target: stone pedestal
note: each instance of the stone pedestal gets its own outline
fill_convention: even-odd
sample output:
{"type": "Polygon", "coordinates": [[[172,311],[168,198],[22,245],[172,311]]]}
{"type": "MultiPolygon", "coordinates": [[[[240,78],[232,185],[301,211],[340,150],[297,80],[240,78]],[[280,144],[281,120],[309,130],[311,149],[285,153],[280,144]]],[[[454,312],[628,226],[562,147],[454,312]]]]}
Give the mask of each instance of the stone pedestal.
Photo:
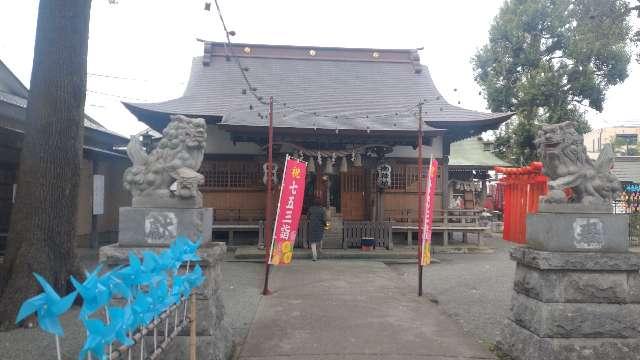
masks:
{"type": "Polygon", "coordinates": [[[213,209],[209,208],[153,208],[121,207],[119,211],[119,229],[118,242],[120,246],[167,246],[178,236],[186,236],[193,240],[201,237],[204,244],[211,241],[212,235],[213,209]]]}
{"type": "Polygon", "coordinates": [[[627,252],[550,252],[524,247],[512,249],[511,258],[517,263],[510,319],[508,319],[498,345],[503,351],[517,360],[560,360],[570,359],[593,360],[640,359],[640,256],[627,252]]]}
{"type": "Polygon", "coordinates": [[[628,239],[629,219],[627,215],[604,213],[542,213],[527,215],[527,230],[526,235],[528,247],[545,251],[594,252],[628,252],[628,239]]]}
{"type": "MultiPolygon", "coordinates": [[[[232,348],[232,338],[230,328],[224,323],[225,310],[222,298],[222,273],[221,268],[226,250],[226,244],[219,242],[204,242],[197,253],[202,259],[199,263],[206,278],[204,283],[196,292],[197,302],[197,354],[199,359],[225,360],[229,358],[232,348]]],[[[109,267],[113,267],[128,263],[128,252],[133,251],[139,255],[145,250],[161,251],[165,249],[161,247],[152,248],[148,247],[131,247],[115,244],[100,248],[100,262],[109,267]]],[[[189,330],[187,327],[174,341],[163,355],[163,359],[188,359],[189,330]]]]}

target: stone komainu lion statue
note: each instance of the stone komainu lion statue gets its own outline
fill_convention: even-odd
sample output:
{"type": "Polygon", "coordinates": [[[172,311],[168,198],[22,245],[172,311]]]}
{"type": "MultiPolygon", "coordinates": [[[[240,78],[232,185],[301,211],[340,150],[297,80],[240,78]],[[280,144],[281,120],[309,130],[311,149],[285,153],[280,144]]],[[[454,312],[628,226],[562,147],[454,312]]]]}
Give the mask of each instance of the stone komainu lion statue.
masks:
{"type": "Polygon", "coordinates": [[[206,124],[203,118],[191,118],[180,115],[173,115],[168,125],[163,131],[163,136],[156,148],[148,156],[138,137],[132,137],[127,147],[127,153],[133,164],[125,172],[123,177],[124,187],[132,193],[133,199],[132,203],[133,207],[163,207],[196,208],[202,207],[202,196],[197,187],[205,181],[203,175],[197,172],[201,165],[203,158],[206,140],[206,124]]]}
{"type": "Polygon", "coordinates": [[[558,124],[544,125],[539,132],[535,141],[539,155],[543,163],[543,174],[549,177],[549,193],[541,199],[543,203],[565,203],[569,202],[587,205],[609,205],[617,192],[621,191],[621,186],[618,180],[610,171],[613,166],[615,156],[610,144],[605,145],[595,163],[588,157],[582,136],[575,129],[574,122],[564,122],[558,124]],[[573,196],[567,199],[565,188],[571,188],[573,196]]]}

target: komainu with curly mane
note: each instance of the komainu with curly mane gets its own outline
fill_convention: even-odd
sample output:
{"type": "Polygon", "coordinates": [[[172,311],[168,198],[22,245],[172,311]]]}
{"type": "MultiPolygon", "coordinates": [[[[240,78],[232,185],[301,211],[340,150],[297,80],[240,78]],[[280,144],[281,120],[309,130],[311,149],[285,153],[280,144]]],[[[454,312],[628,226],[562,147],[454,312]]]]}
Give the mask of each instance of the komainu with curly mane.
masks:
{"type": "Polygon", "coordinates": [[[197,172],[201,165],[203,159],[206,140],[206,124],[203,118],[191,118],[180,115],[173,115],[168,125],[163,131],[163,137],[154,150],[147,155],[138,137],[132,137],[127,147],[127,154],[134,165],[125,170],[123,179],[125,188],[131,192],[133,197],[132,207],[157,207],[198,208],[202,207],[202,195],[198,189],[198,185],[204,184],[204,176],[197,172]]]}
{"type": "Polygon", "coordinates": [[[615,156],[610,144],[605,145],[595,163],[588,157],[582,136],[576,131],[573,122],[564,122],[558,124],[544,125],[538,133],[536,141],[537,149],[543,164],[543,172],[549,179],[549,193],[541,199],[543,203],[569,203],[582,204],[588,207],[593,206],[610,206],[616,193],[622,190],[618,179],[609,171],[613,167],[615,156]],[[569,198],[565,189],[571,189],[569,198]]]}

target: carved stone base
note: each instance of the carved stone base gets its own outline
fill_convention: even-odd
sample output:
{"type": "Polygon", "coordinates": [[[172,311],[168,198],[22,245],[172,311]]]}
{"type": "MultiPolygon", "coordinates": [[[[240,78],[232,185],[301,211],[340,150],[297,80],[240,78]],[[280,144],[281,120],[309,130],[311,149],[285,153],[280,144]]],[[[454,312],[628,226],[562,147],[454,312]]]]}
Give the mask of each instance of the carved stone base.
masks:
{"type": "Polygon", "coordinates": [[[511,314],[497,344],[500,349],[516,360],[563,360],[640,359],[640,255],[631,253],[575,252],[548,252],[522,247],[512,249],[511,258],[517,263],[511,307],[511,314]]]}
{"type": "Polygon", "coordinates": [[[186,198],[175,197],[169,190],[158,190],[153,193],[145,196],[134,196],[132,199],[132,207],[137,208],[178,208],[195,209],[203,207],[203,198],[201,193],[199,190],[194,197],[186,198]]]}
{"type": "Polygon", "coordinates": [[[599,203],[590,204],[572,203],[549,203],[542,201],[539,204],[538,213],[580,213],[603,214],[611,214],[613,211],[611,204],[599,203]]]}
{"type": "Polygon", "coordinates": [[[545,251],[596,252],[628,252],[628,239],[629,219],[627,215],[615,214],[569,213],[540,213],[527,215],[527,244],[532,248],[545,251]]]}
{"type": "Polygon", "coordinates": [[[502,351],[508,354],[515,360],[636,360],[640,359],[640,340],[636,338],[627,339],[623,338],[550,338],[541,337],[509,320],[507,320],[497,345],[502,351]]]}
{"type": "MultiPolygon", "coordinates": [[[[196,293],[197,305],[197,319],[196,323],[197,343],[197,359],[206,359],[225,360],[229,358],[232,348],[232,335],[230,329],[224,320],[225,314],[225,309],[222,297],[222,267],[226,250],[226,244],[219,242],[204,242],[197,253],[202,259],[199,263],[203,270],[206,280],[196,293]]],[[[146,247],[122,247],[118,243],[100,248],[100,262],[111,268],[128,263],[128,252],[132,251],[140,256],[144,250],[150,250],[158,252],[165,249],[161,247],[152,248],[146,247]]],[[[189,328],[182,331],[163,355],[162,359],[188,359],[189,328]]]]}
{"type": "Polygon", "coordinates": [[[166,246],[178,236],[186,236],[193,240],[201,237],[204,243],[211,241],[212,233],[213,212],[211,208],[190,209],[174,208],[145,208],[121,207],[119,214],[119,228],[118,243],[122,246],[166,246]]]}

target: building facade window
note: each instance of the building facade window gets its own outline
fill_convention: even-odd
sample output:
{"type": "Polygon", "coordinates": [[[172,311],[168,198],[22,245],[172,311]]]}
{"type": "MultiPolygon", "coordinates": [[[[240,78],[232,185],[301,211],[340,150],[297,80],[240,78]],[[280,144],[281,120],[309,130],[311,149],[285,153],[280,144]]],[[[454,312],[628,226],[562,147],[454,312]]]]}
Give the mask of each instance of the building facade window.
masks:
{"type": "MultiPolygon", "coordinates": [[[[418,166],[411,164],[392,164],[391,179],[391,186],[386,190],[392,192],[417,192],[418,190],[417,184],[418,178],[418,166]]],[[[426,178],[429,167],[428,161],[426,161],[423,167],[423,187],[426,187],[426,178]]],[[[441,191],[441,166],[438,170],[436,192],[441,191]]]]}
{"type": "Polygon", "coordinates": [[[261,164],[257,161],[207,161],[203,162],[200,172],[205,176],[205,182],[202,187],[203,191],[226,190],[258,190],[263,189],[261,164]]]}

